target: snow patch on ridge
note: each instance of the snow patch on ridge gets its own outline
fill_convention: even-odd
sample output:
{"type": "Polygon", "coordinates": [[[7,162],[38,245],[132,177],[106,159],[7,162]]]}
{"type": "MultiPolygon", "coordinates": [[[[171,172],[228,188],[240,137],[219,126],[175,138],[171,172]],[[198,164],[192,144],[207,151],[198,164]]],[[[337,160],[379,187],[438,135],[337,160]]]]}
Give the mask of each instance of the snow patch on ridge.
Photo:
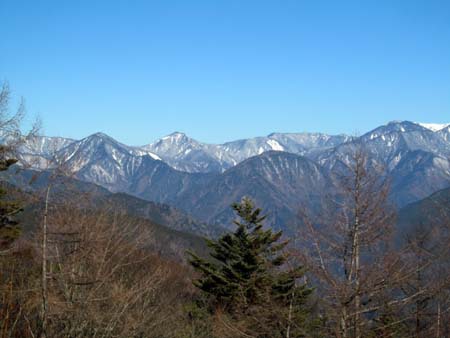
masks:
{"type": "Polygon", "coordinates": [[[152,158],[156,160],[162,161],[162,159],[158,156],[155,154],[151,152],[146,152],[146,154],[150,156],[152,158]]]}
{"type": "Polygon", "coordinates": [[[273,149],[271,150],[280,151],[284,151],[283,145],[282,147],[276,140],[271,139],[267,141],[267,144],[273,149]]]}
{"type": "Polygon", "coordinates": [[[138,156],[143,156],[147,155],[156,160],[162,161],[162,159],[157,155],[152,152],[142,149],[136,148],[138,149],[134,149],[133,153],[132,151],[131,153],[138,156]]]}

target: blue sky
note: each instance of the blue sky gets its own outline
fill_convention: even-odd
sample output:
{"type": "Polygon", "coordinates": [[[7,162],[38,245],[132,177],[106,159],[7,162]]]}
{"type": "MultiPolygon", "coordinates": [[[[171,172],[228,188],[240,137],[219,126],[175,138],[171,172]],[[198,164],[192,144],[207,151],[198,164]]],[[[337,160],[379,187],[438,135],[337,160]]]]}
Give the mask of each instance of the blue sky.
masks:
{"type": "Polygon", "coordinates": [[[15,97],[25,97],[29,114],[40,114],[46,134],[80,138],[100,130],[127,144],[144,144],[174,131],[182,131],[202,141],[217,142],[267,134],[273,132],[320,131],[330,133],[361,133],[391,120],[409,120],[427,122],[450,122],[450,1],[444,0],[272,1],[232,0],[90,1],[0,0],[0,80],[7,80],[14,91],[15,97]]]}

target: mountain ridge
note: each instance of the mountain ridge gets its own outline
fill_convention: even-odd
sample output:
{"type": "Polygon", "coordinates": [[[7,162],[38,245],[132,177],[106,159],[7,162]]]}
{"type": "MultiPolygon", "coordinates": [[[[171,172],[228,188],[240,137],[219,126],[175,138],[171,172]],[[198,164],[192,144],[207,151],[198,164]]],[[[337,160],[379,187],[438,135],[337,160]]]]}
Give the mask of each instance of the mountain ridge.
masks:
{"type": "MultiPolygon", "coordinates": [[[[357,137],[328,135],[317,133],[273,133],[268,136],[234,141],[218,145],[203,144],[177,131],[157,141],[147,148],[127,146],[102,133],[97,133],[78,141],[57,140],[59,147],[55,153],[56,163],[79,179],[101,185],[113,192],[122,192],[151,201],[169,204],[185,211],[204,221],[230,224],[233,219],[228,206],[245,196],[250,196],[271,213],[269,224],[280,226],[293,220],[302,204],[312,207],[320,203],[327,191],[333,191],[333,176],[345,169],[351,159],[352,151],[363,145],[371,165],[384,168],[392,184],[392,199],[399,207],[423,198],[437,190],[450,186],[450,126],[434,131],[409,121],[393,121],[357,137]]],[[[39,152],[42,147],[27,146],[24,156],[49,157],[48,151],[39,152]]]]}

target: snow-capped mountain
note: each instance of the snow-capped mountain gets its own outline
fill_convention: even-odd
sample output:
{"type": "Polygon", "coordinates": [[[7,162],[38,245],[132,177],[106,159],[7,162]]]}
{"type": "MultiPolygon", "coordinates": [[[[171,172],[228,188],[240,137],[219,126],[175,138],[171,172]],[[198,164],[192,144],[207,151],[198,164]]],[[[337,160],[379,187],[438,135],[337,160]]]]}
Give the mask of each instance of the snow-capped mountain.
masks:
{"type": "Polygon", "coordinates": [[[125,192],[132,195],[144,197],[148,200],[158,202],[173,202],[178,196],[199,182],[200,183],[208,179],[209,175],[198,175],[177,171],[164,162],[156,155],[146,150],[125,145],[102,133],[97,133],[78,141],[74,141],[57,151],[51,162],[51,166],[45,167],[40,169],[51,169],[57,167],[68,175],[73,176],[81,180],[102,186],[113,192],[125,192]]]}
{"type": "Polygon", "coordinates": [[[352,141],[340,145],[334,148],[318,154],[312,158],[331,172],[341,170],[350,162],[352,154],[356,147],[362,147],[367,153],[372,164],[380,168],[384,168],[391,180],[393,200],[399,205],[403,205],[424,198],[435,191],[450,186],[450,143],[446,137],[445,128],[435,132],[419,124],[406,121],[394,121],[377,128],[352,141]]]}
{"type": "Polygon", "coordinates": [[[450,156],[450,144],[440,132],[434,132],[418,124],[407,121],[394,121],[373,130],[350,142],[347,142],[325,151],[317,153],[313,158],[332,171],[337,161],[348,163],[350,155],[356,145],[363,145],[372,160],[390,170],[394,169],[401,159],[407,152],[419,150],[431,153],[445,158],[450,156]]]}
{"type": "Polygon", "coordinates": [[[189,172],[222,172],[253,156],[259,155],[268,151],[284,151],[303,155],[311,151],[333,147],[344,142],[350,141],[351,137],[344,135],[333,136],[316,133],[274,133],[264,137],[259,137],[234,141],[221,144],[211,144],[201,143],[179,132],[174,133],[162,138],[153,143],[142,147],[143,149],[148,150],[158,155],[166,162],[176,169],[189,172]]]}
{"type": "Polygon", "coordinates": [[[153,152],[154,153],[161,157],[161,159],[173,167],[178,170],[189,172],[220,172],[224,164],[218,158],[214,157],[214,151],[210,149],[209,145],[203,144],[189,137],[183,133],[176,132],[164,137],[149,145],[143,146],[142,149],[153,152]]]}
{"type": "Polygon", "coordinates": [[[145,150],[125,145],[102,133],[97,133],[78,141],[73,142],[60,150],[55,157],[58,165],[62,166],[64,170],[71,174],[75,174],[80,179],[101,185],[114,192],[121,191],[125,191],[132,182],[132,177],[138,173],[141,168],[149,162],[166,166],[157,155],[145,150]]]}
{"type": "Polygon", "coordinates": [[[355,148],[363,146],[374,166],[385,168],[392,185],[391,198],[400,206],[424,198],[436,191],[450,186],[450,126],[445,126],[434,131],[422,124],[405,121],[395,121],[379,127],[359,137],[305,133],[290,134],[276,133],[267,136],[241,140],[216,145],[201,143],[179,132],[167,136],[149,145],[142,147],[127,146],[102,133],[98,133],[78,141],[59,138],[38,138],[22,147],[23,158],[39,158],[36,168],[45,169],[53,167],[43,165],[45,161],[57,164],[81,180],[98,184],[114,192],[123,192],[148,200],[173,205],[205,221],[227,223],[231,221],[230,204],[245,196],[251,196],[270,213],[269,218],[273,225],[284,226],[297,216],[299,206],[313,207],[320,204],[323,197],[333,191],[333,175],[345,169],[355,148]]]}

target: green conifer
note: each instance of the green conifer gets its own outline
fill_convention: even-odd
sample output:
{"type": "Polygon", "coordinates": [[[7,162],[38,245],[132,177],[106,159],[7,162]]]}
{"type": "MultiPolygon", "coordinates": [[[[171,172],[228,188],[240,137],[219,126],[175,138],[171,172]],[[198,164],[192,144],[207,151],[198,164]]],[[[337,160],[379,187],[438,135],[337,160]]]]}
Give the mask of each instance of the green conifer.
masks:
{"type": "Polygon", "coordinates": [[[261,214],[261,209],[255,208],[251,200],[244,198],[241,203],[237,203],[232,206],[240,220],[234,222],[237,227],[234,232],[225,234],[216,240],[206,240],[211,250],[210,259],[204,259],[189,251],[190,263],[201,276],[192,283],[208,296],[212,309],[219,308],[229,314],[235,319],[247,321],[247,327],[251,327],[251,332],[259,337],[281,337],[289,326],[291,321],[296,323],[289,330],[298,332],[304,330],[302,322],[308,313],[305,305],[311,290],[301,279],[305,272],[301,267],[291,268],[285,267],[289,256],[283,251],[289,242],[281,240],[282,232],[263,227],[263,222],[266,217],[261,214]],[[258,318],[257,322],[250,318],[258,318]]]}
{"type": "MultiPolygon", "coordinates": [[[[20,203],[9,198],[6,189],[0,186],[0,251],[8,249],[12,242],[18,238],[21,232],[18,222],[13,217],[22,210],[20,203]]],[[[7,156],[8,151],[5,146],[0,146],[0,171],[7,171],[11,165],[15,164],[18,161],[7,156]]]]}

